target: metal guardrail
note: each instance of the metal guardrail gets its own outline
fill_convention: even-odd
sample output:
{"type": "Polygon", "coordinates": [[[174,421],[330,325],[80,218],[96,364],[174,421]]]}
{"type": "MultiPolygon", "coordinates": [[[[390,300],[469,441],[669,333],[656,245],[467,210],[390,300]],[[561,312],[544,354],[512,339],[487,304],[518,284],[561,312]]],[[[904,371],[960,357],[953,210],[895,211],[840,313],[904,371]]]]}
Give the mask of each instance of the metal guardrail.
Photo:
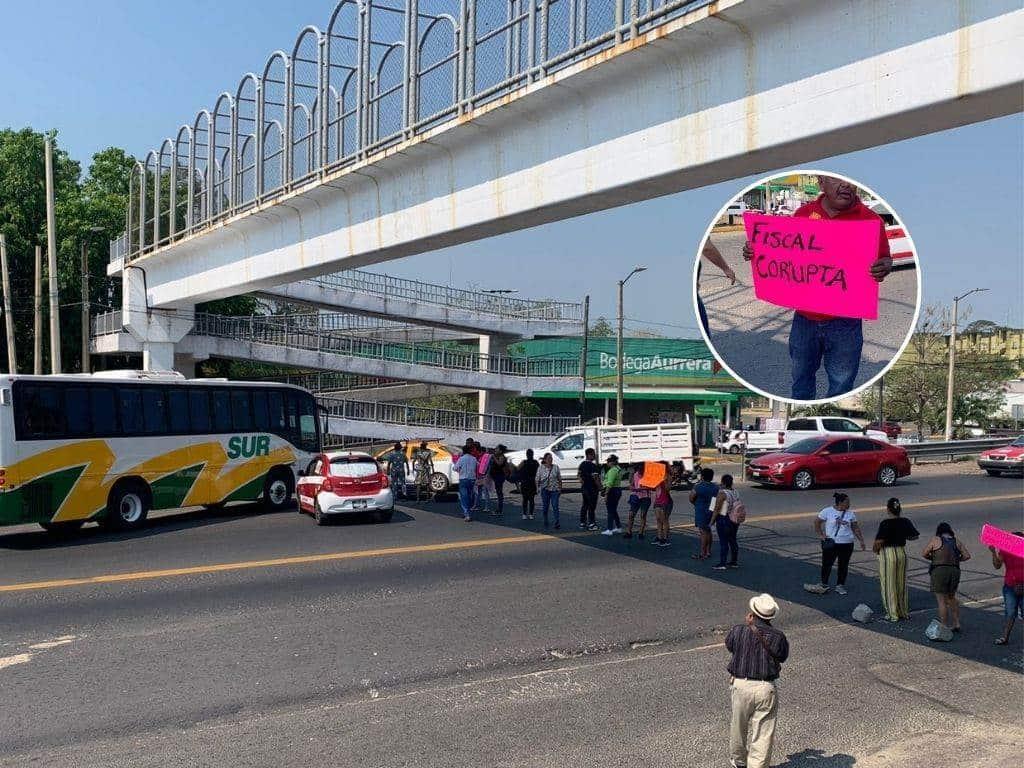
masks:
{"type": "Polygon", "coordinates": [[[324,371],[312,371],[278,376],[261,377],[260,380],[295,385],[303,388],[313,393],[367,390],[408,386],[409,382],[364,375],[324,371]]]}
{"type": "Polygon", "coordinates": [[[375,295],[387,298],[397,298],[446,307],[464,309],[495,316],[539,321],[553,320],[582,322],[583,309],[581,303],[520,299],[492,294],[487,292],[456,288],[358,270],[349,270],[344,272],[326,275],[305,281],[329,287],[375,295]]]}
{"type": "Polygon", "coordinates": [[[111,262],[125,262],[188,236],[360,162],[413,137],[454,121],[560,70],[640,36],[688,12],[711,4],[712,0],[611,0],[598,3],[581,0],[531,0],[525,4],[488,0],[368,0],[358,3],[340,0],[323,28],[305,26],[288,52],[278,50],[206,109],[174,131],[136,167],[130,178],[126,233],[110,243],[111,262]]]}
{"type": "Polygon", "coordinates": [[[516,416],[458,411],[396,403],[369,402],[325,396],[320,396],[317,401],[329,416],[357,421],[364,421],[443,431],[466,432],[479,432],[523,436],[540,436],[557,435],[581,423],[580,417],[546,416],[516,416]]]}
{"type": "Polygon", "coordinates": [[[951,461],[954,457],[969,455],[979,452],[1008,445],[1013,441],[1014,437],[997,437],[993,438],[974,439],[944,442],[923,442],[903,445],[911,459],[916,462],[920,458],[942,457],[946,455],[951,461]]]}
{"type": "Polygon", "coordinates": [[[91,321],[92,335],[93,337],[110,334],[119,333],[123,331],[122,315],[122,311],[110,311],[103,313],[97,314],[93,316],[91,321]]]}
{"type": "Polygon", "coordinates": [[[217,337],[321,352],[452,370],[527,378],[572,378],[580,375],[580,360],[559,358],[525,358],[473,352],[434,343],[422,343],[379,341],[329,333],[309,324],[307,318],[317,316],[266,316],[234,317],[204,314],[196,314],[192,335],[217,337]],[[302,317],[301,321],[293,322],[294,317],[302,317]]]}

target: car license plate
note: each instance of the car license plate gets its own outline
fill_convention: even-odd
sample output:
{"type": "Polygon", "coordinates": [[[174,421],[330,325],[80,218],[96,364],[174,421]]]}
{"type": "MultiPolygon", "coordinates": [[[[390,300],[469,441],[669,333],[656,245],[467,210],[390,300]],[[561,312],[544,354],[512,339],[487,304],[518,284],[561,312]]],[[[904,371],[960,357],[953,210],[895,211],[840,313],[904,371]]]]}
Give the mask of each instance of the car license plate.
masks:
{"type": "Polygon", "coordinates": [[[353,509],[366,509],[368,504],[367,500],[364,499],[360,500],[353,500],[353,509]]]}

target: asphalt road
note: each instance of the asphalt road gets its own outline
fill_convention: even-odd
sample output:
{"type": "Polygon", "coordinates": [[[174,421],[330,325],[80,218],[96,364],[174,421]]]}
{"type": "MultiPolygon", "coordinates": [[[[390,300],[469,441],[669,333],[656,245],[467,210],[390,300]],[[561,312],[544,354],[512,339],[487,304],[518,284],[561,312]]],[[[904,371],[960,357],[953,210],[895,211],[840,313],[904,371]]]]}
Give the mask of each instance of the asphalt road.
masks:
{"type": "MultiPolygon", "coordinates": [[[[0,765],[7,766],[723,766],[729,722],[723,632],[743,617],[749,595],[768,590],[781,600],[780,625],[794,649],[780,682],[781,714],[774,766],[818,767],[934,766],[955,756],[958,766],[1017,766],[1024,737],[1021,721],[1022,634],[1019,628],[1011,648],[991,645],[1000,625],[999,580],[979,544],[962,582],[964,634],[951,644],[929,644],[922,633],[934,610],[923,562],[917,557],[911,570],[911,622],[855,624],[849,614],[858,601],[880,607],[871,552],[855,554],[849,597],[809,595],[799,585],[816,577],[817,550],[812,518],[832,492],[745,489],[750,518],[740,533],[742,569],[721,573],[689,558],[694,542],[684,499],[677,502],[675,544],[669,549],[572,530],[578,495],[569,494],[560,537],[520,520],[515,495],[505,518],[463,523],[451,501],[404,507],[391,524],[348,523],[322,528],[293,512],[261,515],[248,508],[166,515],[136,534],[110,535],[91,528],[64,542],[27,528],[0,537],[0,765]]],[[[901,482],[896,490],[907,514],[923,532],[948,519],[964,540],[976,542],[981,523],[1020,526],[1022,481],[929,469],[901,482]]],[[[870,538],[890,490],[855,487],[850,496],[870,538]]]]}
{"type": "MultiPolygon", "coordinates": [[[[745,382],[777,397],[790,398],[792,379],[788,343],[793,311],[758,300],[754,296],[749,264],[742,260],[743,232],[712,234],[712,239],[739,279],[732,286],[716,267],[706,262],[703,267],[700,293],[708,315],[713,352],[745,382]]],[[[863,322],[864,345],[856,387],[868,381],[881,371],[897,354],[912,327],[917,297],[917,269],[901,269],[891,273],[881,284],[878,320],[863,322]]],[[[817,376],[817,398],[824,398],[827,391],[827,378],[822,367],[817,376]]]]}

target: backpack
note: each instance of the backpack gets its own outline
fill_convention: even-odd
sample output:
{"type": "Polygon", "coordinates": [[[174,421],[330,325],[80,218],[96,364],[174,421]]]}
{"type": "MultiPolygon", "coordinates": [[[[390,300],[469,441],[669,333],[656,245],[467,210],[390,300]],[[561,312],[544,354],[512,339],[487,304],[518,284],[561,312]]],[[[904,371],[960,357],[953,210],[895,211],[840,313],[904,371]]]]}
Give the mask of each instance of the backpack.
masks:
{"type": "Polygon", "coordinates": [[[727,516],[730,521],[737,525],[741,524],[745,522],[747,513],[744,502],[738,496],[735,491],[727,491],[728,506],[727,509],[727,516]]]}
{"type": "Polygon", "coordinates": [[[482,477],[487,476],[491,458],[491,454],[485,453],[478,458],[477,477],[482,477]]]}

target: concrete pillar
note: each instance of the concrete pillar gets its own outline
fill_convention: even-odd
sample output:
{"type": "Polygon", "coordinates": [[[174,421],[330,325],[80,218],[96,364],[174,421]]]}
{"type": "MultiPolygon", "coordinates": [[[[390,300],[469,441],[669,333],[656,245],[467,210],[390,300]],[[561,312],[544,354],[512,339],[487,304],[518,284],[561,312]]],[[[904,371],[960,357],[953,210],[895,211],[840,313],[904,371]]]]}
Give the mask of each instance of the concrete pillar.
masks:
{"type": "MultiPolygon", "coordinates": [[[[492,390],[478,390],[478,410],[480,414],[495,414],[501,415],[505,413],[505,406],[512,393],[492,390]]],[[[483,355],[498,354],[506,354],[510,343],[514,342],[514,337],[495,335],[480,335],[479,347],[481,355],[480,364],[481,371],[488,371],[488,360],[483,355]]],[[[484,432],[487,428],[486,419],[481,415],[479,422],[479,429],[484,432]]]]}
{"type": "MultiPolygon", "coordinates": [[[[197,359],[190,355],[174,354],[174,370],[180,373],[186,378],[191,379],[196,377],[196,369],[197,359]]],[[[145,357],[145,347],[144,349],[144,359],[145,357]]]]}
{"type": "Polygon", "coordinates": [[[149,304],[145,273],[140,269],[128,267],[122,272],[122,322],[129,334],[143,345],[143,370],[175,370],[174,346],[193,328],[194,306],[152,308],[149,304]]]}

